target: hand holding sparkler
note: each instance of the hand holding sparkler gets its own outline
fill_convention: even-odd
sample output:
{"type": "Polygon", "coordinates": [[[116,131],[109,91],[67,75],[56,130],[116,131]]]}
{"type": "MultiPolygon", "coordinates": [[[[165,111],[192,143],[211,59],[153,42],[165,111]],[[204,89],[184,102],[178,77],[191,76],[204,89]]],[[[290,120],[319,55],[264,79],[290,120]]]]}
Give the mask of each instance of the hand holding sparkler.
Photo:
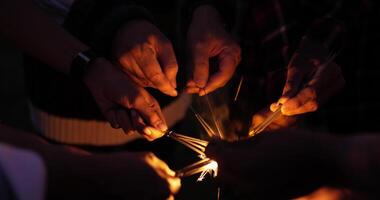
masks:
{"type": "Polygon", "coordinates": [[[292,57],[287,69],[287,79],[283,91],[282,96],[277,103],[273,103],[270,107],[271,111],[275,111],[279,108],[278,104],[282,104],[281,110],[282,114],[290,116],[310,112],[317,110],[319,105],[325,102],[329,98],[343,87],[344,83],[344,79],[339,66],[333,62],[337,53],[330,53],[329,55],[327,48],[321,44],[304,37],[299,48],[292,57]]]}

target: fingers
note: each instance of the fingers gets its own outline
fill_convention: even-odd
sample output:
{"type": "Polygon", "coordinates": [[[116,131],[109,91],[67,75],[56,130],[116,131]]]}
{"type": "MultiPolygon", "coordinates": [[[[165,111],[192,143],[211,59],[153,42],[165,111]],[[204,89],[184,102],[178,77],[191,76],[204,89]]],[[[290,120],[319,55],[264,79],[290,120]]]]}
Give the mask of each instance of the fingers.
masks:
{"type": "Polygon", "coordinates": [[[136,62],[134,58],[130,55],[126,54],[119,58],[119,62],[121,65],[121,69],[137,84],[142,87],[147,87],[152,86],[152,85],[149,80],[147,80],[144,74],[136,62]]]}
{"type": "Polygon", "coordinates": [[[300,54],[295,54],[290,62],[290,66],[289,67],[288,65],[287,77],[285,85],[283,91],[283,97],[291,97],[295,95],[299,89],[303,80],[305,76],[305,73],[302,71],[301,70],[299,66],[298,67],[294,66],[291,66],[294,62],[294,60],[298,59],[299,55],[300,54]]]}
{"type": "Polygon", "coordinates": [[[192,94],[199,93],[201,89],[202,88],[197,87],[196,83],[192,80],[189,80],[186,86],[185,92],[190,93],[188,94],[192,94]]]}
{"type": "Polygon", "coordinates": [[[179,178],[175,177],[175,172],[169,168],[169,166],[163,161],[158,158],[153,154],[151,153],[152,154],[147,154],[146,160],[149,165],[154,169],[158,176],[166,180],[168,188],[169,188],[171,194],[176,194],[179,190],[181,186],[181,182],[179,178]]]}
{"type": "Polygon", "coordinates": [[[241,48],[238,47],[234,48],[230,48],[223,51],[219,56],[219,71],[210,77],[210,78],[207,84],[204,89],[200,92],[200,96],[202,96],[224,86],[231,78],[233,75],[237,66],[240,61],[240,49],[241,48]]]}
{"type": "Polygon", "coordinates": [[[288,116],[300,114],[310,112],[316,111],[318,109],[318,105],[316,92],[314,88],[309,86],[301,90],[295,97],[291,98],[285,102],[282,106],[281,111],[284,115],[288,115],[288,116]]]}
{"type": "MultiPolygon", "coordinates": [[[[148,45],[142,45],[141,55],[136,56],[137,63],[145,75],[146,79],[150,81],[153,85],[157,89],[166,94],[172,96],[177,96],[177,92],[175,88],[170,81],[166,76],[161,69],[160,65],[156,57],[156,53],[152,46],[148,45]]],[[[176,75],[176,71],[178,67],[177,67],[171,57],[164,61],[166,61],[169,65],[166,69],[171,78],[176,75]]]]}
{"type": "Polygon", "coordinates": [[[116,129],[120,128],[120,126],[117,120],[116,114],[116,110],[113,110],[112,109],[108,110],[102,111],[108,122],[110,123],[111,127],[116,129]]]}
{"type": "MultiPolygon", "coordinates": [[[[292,58],[289,64],[287,71],[287,77],[284,88],[283,89],[282,96],[277,102],[270,105],[270,110],[273,112],[278,109],[280,105],[284,105],[287,102],[298,93],[299,89],[302,87],[302,83],[305,78],[306,74],[306,72],[300,67],[307,67],[303,64],[301,65],[299,61],[300,59],[302,60],[299,53],[295,53],[292,58]]],[[[288,115],[293,112],[291,107],[286,106],[282,106],[281,110],[283,115],[288,115]]],[[[294,102],[289,104],[294,104],[294,102]]]]}
{"type": "Polygon", "coordinates": [[[161,110],[159,105],[157,101],[144,90],[142,95],[136,99],[135,103],[134,108],[143,118],[147,123],[158,129],[162,131],[166,131],[168,128],[166,124],[161,110]]]}
{"type": "Polygon", "coordinates": [[[176,77],[178,70],[178,66],[174,51],[172,46],[170,42],[166,41],[164,43],[159,46],[158,57],[159,60],[162,66],[163,71],[170,83],[173,88],[177,88],[176,77]]]}
{"type": "Polygon", "coordinates": [[[128,134],[129,132],[133,130],[133,127],[131,126],[130,119],[128,115],[128,111],[125,109],[121,108],[115,111],[116,119],[118,123],[119,126],[123,129],[124,133],[128,134]]]}
{"type": "Polygon", "coordinates": [[[167,164],[158,158],[156,157],[154,157],[152,161],[153,162],[152,165],[156,170],[156,171],[161,177],[166,179],[167,180],[168,186],[172,194],[174,194],[178,192],[180,188],[181,184],[180,179],[176,177],[175,176],[175,172],[170,169],[167,164]]]}
{"type": "Polygon", "coordinates": [[[163,132],[151,126],[146,125],[143,119],[135,110],[131,110],[131,118],[133,126],[137,131],[139,133],[143,136],[149,141],[152,141],[163,136],[163,132]]]}
{"type": "Polygon", "coordinates": [[[202,47],[195,47],[192,53],[192,66],[193,72],[192,79],[191,79],[195,84],[196,87],[200,88],[204,88],[206,85],[208,80],[209,74],[209,53],[202,47]]]}

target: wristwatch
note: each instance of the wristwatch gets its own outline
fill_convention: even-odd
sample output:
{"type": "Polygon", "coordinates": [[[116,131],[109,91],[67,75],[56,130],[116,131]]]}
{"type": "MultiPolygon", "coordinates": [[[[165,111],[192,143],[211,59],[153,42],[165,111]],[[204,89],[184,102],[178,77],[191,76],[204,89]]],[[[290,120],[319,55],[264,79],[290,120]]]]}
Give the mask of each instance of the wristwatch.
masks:
{"type": "Polygon", "coordinates": [[[78,53],[73,60],[71,64],[70,72],[70,76],[75,79],[81,81],[91,62],[97,58],[101,57],[99,56],[96,53],[90,49],[89,50],[83,51],[78,53]]]}

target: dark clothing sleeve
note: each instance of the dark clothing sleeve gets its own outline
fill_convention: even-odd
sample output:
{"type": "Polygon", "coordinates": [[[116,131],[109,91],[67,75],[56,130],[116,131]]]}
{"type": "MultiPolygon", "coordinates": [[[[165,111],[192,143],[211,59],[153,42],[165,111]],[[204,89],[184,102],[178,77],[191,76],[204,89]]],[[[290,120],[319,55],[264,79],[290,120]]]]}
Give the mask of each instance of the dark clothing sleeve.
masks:
{"type": "MultiPolygon", "coordinates": [[[[314,40],[320,42],[324,44],[331,50],[338,50],[343,48],[345,43],[348,32],[352,32],[357,27],[359,27],[358,24],[365,13],[367,13],[369,8],[364,1],[358,0],[347,0],[325,1],[321,1],[315,2],[311,1],[309,8],[306,8],[304,12],[299,12],[305,16],[311,16],[305,18],[310,25],[305,35],[314,40]],[[304,13],[309,11],[309,14],[304,13]]],[[[302,16],[299,17],[302,19],[302,16]]]]}
{"type": "Polygon", "coordinates": [[[189,0],[184,0],[184,1],[182,5],[182,11],[185,15],[183,16],[185,20],[184,25],[187,26],[190,24],[193,13],[196,8],[202,5],[208,5],[212,6],[217,9],[227,29],[231,29],[234,26],[237,12],[237,6],[236,1],[232,0],[195,0],[197,1],[189,0]]]}
{"type": "MultiPolygon", "coordinates": [[[[147,20],[161,28],[163,24],[158,24],[164,14],[168,15],[174,13],[175,4],[173,4],[174,0],[162,2],[158,1],[140,0],[133,2],[129,0],[76,0],[72,6],[64,22],[64,27],[73,35],[96,51],[100,55],[111,58],[111,46],[115,35],[120,26],[130,20],[139,19],[147,20]]],[[[25,70],[26,85],[32,104],[36,107],[44,111],[58,116],[85,119],[105,120],[91,94],[83,83],[72,79],[64,74],[54,71],[48,66],[35,59],[25,56],[24,62],[25,70]]],[[[159,101],[162,108],[173,100],[172,99],[153,90],[152,95],[159,101]]],[[[172,16],[170,19],[176,20],[172,16]]]]}
{"type": "Polygon", "coordinates": [[[144,19],[153,23],[153,17],[144,7],[126,0],[77,0],[72,6],[63,26],[82,41],[86,43],[99,53],[108,57],[110,53],[110,45],[115,34],[120,26],[130,20],[137,19],[144,19]]]}

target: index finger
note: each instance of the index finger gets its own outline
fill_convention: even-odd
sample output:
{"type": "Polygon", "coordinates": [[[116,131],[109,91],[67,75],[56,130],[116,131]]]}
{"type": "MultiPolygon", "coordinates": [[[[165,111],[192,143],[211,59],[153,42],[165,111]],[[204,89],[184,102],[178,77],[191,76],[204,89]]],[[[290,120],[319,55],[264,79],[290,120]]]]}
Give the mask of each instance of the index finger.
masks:
{"type": "Polygon", "coordinates": [[[158,103],[147,91],[142,89],[143,90],[138,97],[136,97],[135,101],[133,104],[133,108],[138,111],[138,112],[148,124],[159,130],[163,132],[167,130],[168,128],[166,124],[165,120],[160,107],[158,103]]]}
{"type": "Polygon", "coordinates": [[[146,47],[143,51],[141,56],[137,57],[137,62],[147,79],[152,83],[155,88],[168,95],[172,96],[176,96],[177,92],[161,69],[160,65],[156,57],[156,54],[154,50],[150,47],[146,47]]]}
{"type": "Polygon", "coordinates": [[[178,70],[178,66],[173,47],[172,46],[170,42],[166,41],[164,42],[158,47],[160,47],[158,53],[158,58],[162,66],[163,71],[167,78],[170,82],[173,88],[177,88],[176,77],[178,70]]]}
{"type": "Polygon", "coordinates": [[[204,88],[207,83],[209,75],[209,57],[207,52],[203,49],[199,47],[198,48],[194,48],[192,51],[192,71],[193,69],[192,80],[189,81],[194,81],[197,87],[202,88],[204,88]]]}
{"type": "Polygon", "coordinates": [[[220,60],[219,67],[219,71],[214,74],[210,77],[209,81],[205,87],[200,93],[201,97],[202,96],[215,90],[221,87],[222,87],[230,80],[234,73],[238,64],[238,60],[237,55],[230,53],[223,53],[220,55],[219,62],[220,60]]]}

